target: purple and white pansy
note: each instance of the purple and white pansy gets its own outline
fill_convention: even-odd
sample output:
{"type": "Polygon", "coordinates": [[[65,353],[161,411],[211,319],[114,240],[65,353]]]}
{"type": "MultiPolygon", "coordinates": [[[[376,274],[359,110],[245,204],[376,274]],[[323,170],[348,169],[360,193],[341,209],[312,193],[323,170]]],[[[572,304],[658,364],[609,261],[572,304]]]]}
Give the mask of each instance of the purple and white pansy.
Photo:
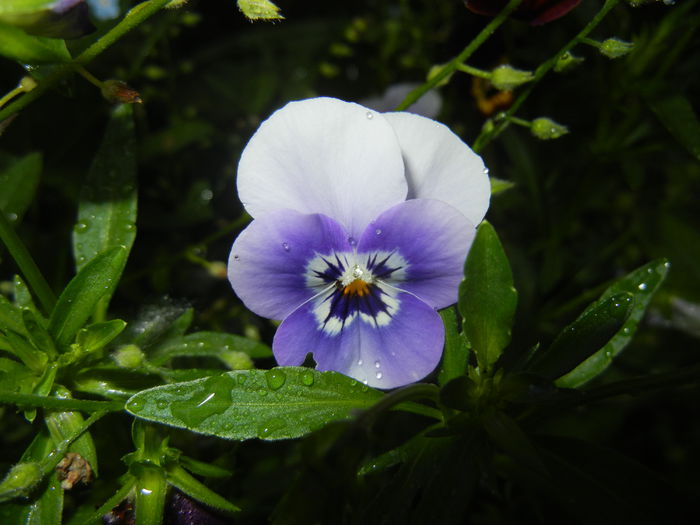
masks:
{"type": "Polygon", "coordinates": [[[234,241],[227,271],[234,290],[249,309],[263,317],[282,320],[273,341],[273,352],[279,365],[301,365],[310,352],[320,370],[336,370],[377,388],[390,389],[420,380],[434,370],[440,359],[444,342],[444,327],[436,310],[455,303],[465,260],[477,226],[486,213],[490,197],[490,182],[482,160],[445,126],[435,121],[409,113],[378,113],[362,106],[330,98],[318,98],[289,103],[263,122],[244,150],[239,164],[237,185],[240,200],[254,220],[234,241]]]}

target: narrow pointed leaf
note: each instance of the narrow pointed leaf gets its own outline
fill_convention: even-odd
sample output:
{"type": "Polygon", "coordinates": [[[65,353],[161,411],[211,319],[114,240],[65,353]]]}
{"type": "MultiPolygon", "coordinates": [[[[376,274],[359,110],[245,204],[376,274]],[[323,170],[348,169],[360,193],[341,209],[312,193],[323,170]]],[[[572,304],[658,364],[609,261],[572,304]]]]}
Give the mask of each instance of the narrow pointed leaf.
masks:
{"type": "Polygon", "coordinates": [[[652,102],[651,107],[663,124],[679,143],[687,149],[687,151],[697,159],[700,160],[700,122],[689,100],[685,97],[681,95],[672,95],[665,98],[652,102]]]}
{"type": "Polygon", "coordinates": [[[156,387],[136,394],[127,402],[126,409],[137,417],[197,432],[234,440],[252,439],[275,440],[300,437],[322,427],[332,421],[351,419],[358,411],[372,407],[384,394],[337,372],[322,372],[300,367],[281,367],[265,371],[261,370],[236,371],[199,380],[156,387]]]}
{"type": "Polygon", "coordinates": [[[531,368],[533,372],[551,379],[557,378],[569,372],[605,346],[618,331],[622,329],[630,314],[634,305],[634,296],[630,293],[625,292],[614,295],[596,303],[592,308],[588,308],[582,315],[560,333],[549,348],[537,355],[531,368]]]}
{"type": "Polygon", "coordinates": [[[212,332],[197,332],[184,336],[168,339],[154,350],[150,360],[155,365],[162,365],[174,358],[186,356],[199,357],[203,356],[218,357],[227,352],[237,351],[245,353],[254,358],[262,358],[271,357],[272,353],[268,346],[260,342],[231,334],[212,332]]]}
{"type": "Polygon", "coordinates": [[[494,364],[510,341],[511,335],[511,327],[517,303],[517,292],[514,287],[510,265],[495,231],[489,223],[483,222],[479,227],[465,265],[465,277],[460,286],[458,307],[463,319],[463,331],[475,352],[480,368],[487,370],[494,364]]]}
{"type": "Polygon", "coordinates": [[[190,475],[181,466],[175,465],[166,471],[167,481],[178,489],[192,498],[201,502],[211,507],[228,512],[236,512],[241,509],[234,505],[220,495],[210,489],[190,475]]]}
{"type": "Polygon", "coordinates": [[[116,247],[100,254],[87,264],[69,283],[59,298],[50,318],[48,330],[60,348],[67,348],[72,341],[78,331],[92,315],[99,300],[114,290],[124,266],[127,250],[122,247],[116,247]]]}
{"type": "Polygon", "coordinates": [[[12,222],[16,223],[20,221],[24,213],[33,200],[42,170],[42,153],[31,153],[22,157],[13,160],[10,164],[0,171],[0,186],[2,190],[0,194],[0,208],[12,222]]]}
{"type": "Polygon", "coordinates": [[[458,325],[456,313],[453,308],[448,308],[440,312],[445,328],[445,346],[438,376],[438,383],[442,386],[449,382],[450,380],[466,373],[469,350],[469,345],[463,334],[458,331],[458,325]]]}
{"type": "Polygon", "coordinates": [[[670,265],[666,259],[660,259],[651,262],[639,268],[611,285],[601,296],[599,301],[603,301],[619,293],[628,293],[633,295],[634,299],[632,307],[628,317],[621,328],[614,335],[605,346],[587,359],[570,372],[556,381],[557,386],[568,388],[575,388],[589,381],[604,372],[611,363],[613,358],[621,353],[635,335],[638,326],[651,300],[666,278],[670,265]]]}

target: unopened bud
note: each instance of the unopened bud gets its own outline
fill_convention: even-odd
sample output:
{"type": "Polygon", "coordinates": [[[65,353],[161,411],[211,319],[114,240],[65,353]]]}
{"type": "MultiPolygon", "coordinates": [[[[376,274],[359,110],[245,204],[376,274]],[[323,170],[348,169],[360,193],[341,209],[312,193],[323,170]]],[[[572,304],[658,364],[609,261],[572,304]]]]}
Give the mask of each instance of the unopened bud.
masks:
{"type": "Polygon", "coordinates": [[[223,279],[227,278],[227,265],[220,261],[213,261],[208,265],[207,269],[210,275],[216,278],[223,279]]]}
{"type": "Polygon", "coordinates": [[[632,51],[634,47],[634,43],[626,42],[616,38],[609,38],[601,43],[599,49],[600,53],[611,59],[619,58],[626,55],[632,51]]]}
{"type": "Polygon", "coordinates": [[[117,351],[115,351],[112,357],[117,365],[124,368],[131,368],[131,369],[139,367],[142,363],[144,358],[144,354],[138,346],[131,344],[120,347],[117,351]]]}
{"type": "Polygon", "coordinates": [[[534,136],[542,140],[547,140],[556,139],[568,133],[568,128],[555,122],[548,118],[544,117],[540,117],[532,121],[531,127],[531,131],[534,136]]]}
{"type": "Polygon", "coordinates": [[[229,351],[220,352],[218,357],[222,362],[232,370],[247,370],[253,368],[253,363],[251,357],[246,353],[239,351],[229,351]]]}
{"type": "Polygon", "coordinates": [[[142,103],[142,99],[137,91],[130,87],[124,81],[110,79],[103,83],[101,91],[104,98],[112,103],[126,103],[131,104],[138,103],[142,103]]]}
{"type": "Polygon", "coordinates": [[[562,73],[567,72],[574,68],[584,61],[584,59],[580,57],[574,55],[569,52],[566,52],[558,58],[556,62],[554,67],[554,71],[558,73],[562,73]]]}
{"type": "Polygon", "coordinates": [[[533,74],[529,71],[519,70],[507,65],[501,65],[494,69],[491,73],[490,81],[495,88],[502,91],[510,91],[523,84],[529,82],[533,79],[533,74]]]}
{"type": "Polygon", "coordinates": [[[284,19],[280,12],[280,8],[272,2],[268,0],[237,0],[238,7],[249,20],[277,20],[284,19]]]}
{"type": "Polygon", "coordinates": [[[43,474],[40,464],[37,462],[22,462],[13,466],[0,484],[0,502],[8,501],[16,497],[28,496],[34,487],[41,481],[43,474]]]}
{"type": "Polygon", "coordinates": [[[23,92],[28,92],[33,90],[37,85],[36,79],[28,75],[23,77],[20,81],[19,86],[23,92]]]}

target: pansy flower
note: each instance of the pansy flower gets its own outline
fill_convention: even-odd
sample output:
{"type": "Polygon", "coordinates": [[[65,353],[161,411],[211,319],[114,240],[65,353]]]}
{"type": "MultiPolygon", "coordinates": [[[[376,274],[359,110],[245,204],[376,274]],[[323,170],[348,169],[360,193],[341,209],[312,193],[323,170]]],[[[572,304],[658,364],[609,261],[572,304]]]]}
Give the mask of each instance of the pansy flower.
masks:
{"type": "Polygon", "coordinates": [[[301,365],[311,353],[319,370],[336,370],[375,387],[389,389],[420,380],[434,370],[441,357],[445,331],[437,310],[455,303],[466,257],[475,233],[475,227],[484,217],[490,198],[489,180],[482,160],[443,124],[411,113],[378,113],[359,105],[330,98],[317,98],[290,103],[263,122],[244,150],[239,164],[237,184],[240,200],[254,220],[235,240],[229,258],[228,275],[234,290],[249,309],[263,317],[282,320],[273,341],[273,353],[279,365],[301,365]]]}

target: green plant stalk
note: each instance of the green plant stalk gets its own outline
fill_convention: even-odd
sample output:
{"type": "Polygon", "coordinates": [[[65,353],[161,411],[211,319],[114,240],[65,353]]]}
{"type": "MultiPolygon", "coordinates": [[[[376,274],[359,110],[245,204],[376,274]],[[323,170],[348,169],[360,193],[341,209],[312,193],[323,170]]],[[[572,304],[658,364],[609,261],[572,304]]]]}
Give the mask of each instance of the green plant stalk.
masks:
{"type": "Polygon", "coordinates": [[[489,79],[492,77],[492,72],[486,71],[470,66],[467,64],[460,64],[457,66],[457,70],[480,78],[489,79]]]}
{"type": "Polygon", "coordinates": [[[463,51],[449,62],[443,66],[441,70],[432,78],[420,86],[411,91],[400,104],[396,107],[396,111],[402,111],[412,105],[430,90],[454,72],[468,60],[471,56],[495,31],[520,4],[523,0],[510,0],[503,10],[463,49],[463,51]]]}
{"type": "Polygon", "coordinates": [[[172,0],[148,0],[131,9],[123,19],[110,30],[71,61],[59,67],[42,81],[31,91],[25,94],[0,111],[0,122],[17,113],[63,79],[76,71],[78,67],[86,65],[127,33],[142,23],[172,0]]]}
{"type": "MultiPolygon", "coordinates": [[[[375,419],[386,411],[395,407],[398,409],[403,409],[410,412],[417,412],[410,409],[410,404],[405,402],[416,399],[428,399],[433,401],[437,401],[439,393],[438,389],[435,385],[423,383],[417,383],[393,391],[385,396],[365,412],[358,418],[357,423],[369,427],[374,423],[375,419]]],[[[433,414],[428,415],[422,412],[422,415],[427,415],[434,418],[433,414]]]]}
{"type": "Polygon", "coordinates": [[[0,391],[0,404],[12,404],[27,407],[36,407],[55,410],[66,411],[101,412],[108,412],[121,411],[124,407],[124,403],[117,401],[103,401],[71,399],[66,399],[30,394],[23,394],[11,392],[0,391]]]}
{"type": "Polygon", "coordinates": [[[62,441],[56,444],[56,447],[42,460],[40,464],[42,471],[46,474],[52,471],[63,458],[71,444],[76,440],[96,422],[104,416],[108,411],[94,412],[75,432],[62,441]]]}
{"type": "Polygon", "coordinates": [[[585,42],[587,36],[621,0],[606,0],[602,8],[580,32],[565,45],[551,58],[540,65],[535,72],[533,79],[521,93],[511,106],[505,113],[503,119],[498,122],[492,129],[487,131],[483,130],[474,142],[472,147],[475,152],[480,152],[488,143],[499,135],[508,127],[513,116],[527,99],[541,79],[554,67],[561,56],[568,52],[579,43],[585,42]]]}
{"type": "Polygon", "coordinates": [[[33,290],[41,304],[46,314],[50,314],[54,307],[56,302],[56,298],[53,292],[25,246],[6,217],[4,212],[0,209],[0,238],[15,261],[20,271],[33,290]]]}

